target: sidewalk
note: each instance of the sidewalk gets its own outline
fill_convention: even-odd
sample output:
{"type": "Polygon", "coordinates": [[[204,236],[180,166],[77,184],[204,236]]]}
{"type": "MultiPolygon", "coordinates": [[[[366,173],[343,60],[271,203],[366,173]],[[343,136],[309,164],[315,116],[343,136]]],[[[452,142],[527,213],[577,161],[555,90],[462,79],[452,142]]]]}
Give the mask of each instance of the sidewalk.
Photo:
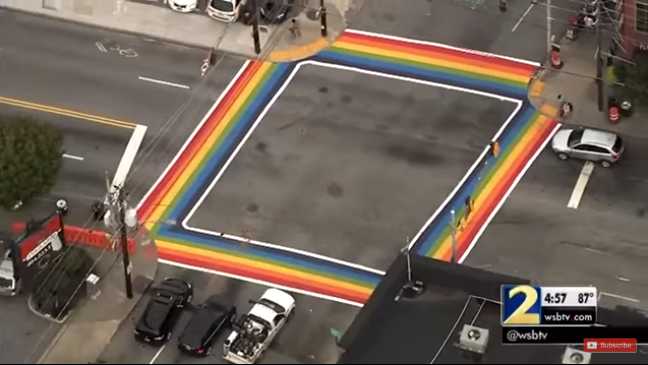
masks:
{"type": "Polygon", "coordinates": [[[132,265],[133,299],[127,299],[125,291],[124,275],[121,256],[111,252],[105,252],[109,257],[101,261],[101,266],[94,271],[101,277],[97,286],[98,290],[94,293],[81,292],[82,299],[38,361],[38,363],[90,363],[95,362],[118,328],[120,324],[130,313],[154,279],[157,269],[157,250],[153,242],[141,230],[136,237],[137,244],[134,253],[130,256],[132,265]]]}
{"type": "MultiPolygon", "coordinates": [[[[564,39],[560,42],[561,49],[560,56],[565,65],[559,70],[553,69],[548,63],[545,67],[531,83],[529,89],[529,99],[534,106],[544,114],[556,119],[560,119],[558,114],[561,101],[567,101],[573,104],[574,109],[570,116],[561,122],[609,130],[624,135],[630,134],[648,137],[648,126],[643,121],[642,114],[646,114],[645,110],[635,107],[633,116],[628,118],[622,118],[618,124],[613,124],[608,121],[607,110],[599,111],[598,106],[598,89],[596,81],[596,63],[595,52],[597,48],[597,40],[594,32],[583,31],[579,33],[575,41],[564,39]]],[[[606,92],[605,99],[608,97],[606,92]]]]}
{"type": "MultiPolygon", "coordinates": [[[[0,0],[0,7],[113,30],[141,35],[171,42],[202,48],[211,48],[228,53],[232,53],[248,58],[256,58],[252,35],[252,28],[241,23],[225,23],[211,19],[201,9],[189,14],[176,13],[166,6],[163,0],[140,0],[136,1],[116,0],[0,0]]],[[[329,29],[329,36],[324,40],[320,34],[319,19],[308,19],[305,12],[297,16],[302,35],[297,39],[292,37],[288,29],[291,23],[289,20],[280,25],[261,25],[259,34],[261,46],[260,58],[269,58],[275,61],[289,61],[307,57],[328,46],[345,29],[344,13],[351,4],[350,0],[326,0],[329,29]]],[[[307,9],[319,8],[319,0],[311,0],[306,2],[307,9]]]]}

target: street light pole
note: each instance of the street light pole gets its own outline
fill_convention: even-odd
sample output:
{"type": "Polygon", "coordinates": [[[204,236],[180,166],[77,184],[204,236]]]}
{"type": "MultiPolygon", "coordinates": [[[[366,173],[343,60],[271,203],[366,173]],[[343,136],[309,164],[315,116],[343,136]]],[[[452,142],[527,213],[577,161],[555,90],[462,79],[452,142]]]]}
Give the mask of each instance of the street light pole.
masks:
{"type": "Polygon", "coordinates": [[[127,229],[126,220],[125,218],[126,204],[123,196],[124,194],[122,189],[119,189],[118,196],[118,201],[120,232],[120,236],[124,271],[126,291],[127,298],[133,298],[132,282],[131,277],[131,266],[128,248],[127,229]]]}
{"type": "Polygon", "coordinates": [[[546,21],[547,35],[546,39],[547,45],[547,55],[551,54],[552,47],[551,32],[551,0],[546,0],[546,21]]]}

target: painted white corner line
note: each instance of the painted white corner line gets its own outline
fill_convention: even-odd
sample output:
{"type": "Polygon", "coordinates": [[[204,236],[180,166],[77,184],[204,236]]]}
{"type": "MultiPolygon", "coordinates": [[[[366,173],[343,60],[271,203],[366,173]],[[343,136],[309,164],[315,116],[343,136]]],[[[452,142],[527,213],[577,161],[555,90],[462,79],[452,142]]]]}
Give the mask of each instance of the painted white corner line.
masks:
{"type": "Polygon", "coordinates": [[[158,262],[164,264],[179,267],[186,269],[202,272],[210,274],[214,274],[240,280],[264,286],[273,287],[296,293],[310,296],[318,298],[350,305],[358,307],[362,307],[364,304],[332,296],[324,295],[291,287],[280,285],[274,283],[228,273],[204,268],[185,264],[163,259],[158,259],[158,262]]]}
{"type": "MultiPolygon", "coordinates": [[[[411,249],[423,233],[446,206],[465,182],[467,179],[474,171],[477,167],[479,163],[489,151],[489,146],[485,146],[481,153],[466,173],[450,193],[414,236],[407,247],[411,249]]],[[[500,127],[493,137],[492,141],[496,141],[504,130],[518,113],[523,103],[518,100],[515,110],[511,113],[507,119],[500,127]]]]}
{"type": "Polygon", "coordinates": [[[408,38],[400,37],[381,33],[377,33],[353,29],[348,29],[344,31],[346,32],[367,35],[371,36],[417,44],[427,45],[460,51],[467,53],[475,54],[489,57],[493,57],[526,64],[538,67],[540,63],[517,58],[479,51],[458,47],[445,44],[408,38]]]}
{"type": "Polygon", "coordinates": [[[84,157],[73,155],[65,153],[61,156],[64,158],[80,161],[84,161],[84,157]]]}
{"type": "Polygon", "coordinates": [[[162,346],[159,349],[150,361],[149,364],[154,364],[157,359],[163,351],[165,349],[166,345],[166,344],[162,346]]]}
{"type": "Polygon", "coordinates": [[[200,123],[196,126],[174,157],[165,168],[154,183],[138,203],[136,208],[139,209],[144,202],[148,199],[150,195],[167,174],[194,138],[212,114],[214,110],[218,107],[222,100],[227,94],[233,86],[236,83],[251,61],[247,60],[242,65],[223,91],[221,93],[217,99],[204,116],[200,123]]]}
{"type": "Polygon", "coordinates": [[[606,296],[615,298],[631,302],[636,303],[640,303],[640,299],[639,301],[638,299],[620,295],[615,294],[602,291],[600,291],[600,295],[602,296],[606,296]]]}
{"type": "Polygon", "coordinates": [[[566,207],[573,209],[578,209],[581,200],[588,182],[592,173],[594,169],[594,164],[590,161],[586,161],[584,164],[580,174],[575,185],[568,203],[566,207]]]}
{"type": "Polygon", "coordinates": [[[191,88],[187,85],[171,82],[152,78],[140,76],[138,76],[139,81],[140,80],[149,82],[163,85],[168,86],[185,89],[189,89],[191,88]]]}
{"type": "Polygon", "coordinates": [[[142,143],[147,130],[147,126],[137,124],[134,130],[122,156],[112,181],[110,189],[112,193],[119,187],[123,186],[137,154],[142,143]]]}
{"type": "MultiPolygon", "coordinates": [[[[266,105],[249,130],[230,155],[223,166],[181,223],[182,227],[189,231],[194,231],[219,236],[223,236],[223,232],[210,231],[190,226],[188,223],[204,201],[215,185],[220,179],[240,150],[252,134],[260,122],[271,108],[290,83],[302,66],[310,64],[318,66],[347,70],[382,77],[417,83],[435,87],[475,94],[513,103],[517,106],[494,136],[492,140],[496,140],[505,128],[517,114],[523,104],[521,100],[501,96],[476,90],[458,87],[405,77],[370,71],[353,67],[334,65],[310,60],[299,62],[291,73],[266,105]]],[[[378,272],[378,270],[361,266],[327,257],[304,251],[292,249],[285,246],[259,242],[263,246],[306,255],[373,272],[378,272]]],[[[450,198],[460,187],[474,169],[479,161],[487,151],[487,146],[473,165],[469,171],[446,200],[445,204],[450,198]]],[[[415,237],[417,239],[426,227],[425,225],[415,237]]],[[[440,211],[444,204],[442,204],[433,217],[440,211]]],[[[416,240],[411,240],[410,247],[416,240]]],[[[433,218],[428,220],[427,225],[432,221],[433,218]]],[[[249,242],[254,244],[254,240],[249,242]]]]}
{"type": "Polygon", "coordinates": [[[516,23],[512,29],[511,32],[515,32],[519,26],[524,20],[526,17],[536,4],[532,2],[528,7],[526,10],[516,23]]]}
{"type": "Polygon", "coordinates": [[[527,162],[522,170],[515,179],[500,201],[497,204],[484,223],[480,228],[464,253],[457,262],[461,263],[465,260],[478,241],[481,236],[503,205],[527,171],[540,154],[546,147],[546,146],[552,138],[555,133],[561,128],[562,124],[557,123],[553,130],[548,135],[541,145],[527,162]]]}

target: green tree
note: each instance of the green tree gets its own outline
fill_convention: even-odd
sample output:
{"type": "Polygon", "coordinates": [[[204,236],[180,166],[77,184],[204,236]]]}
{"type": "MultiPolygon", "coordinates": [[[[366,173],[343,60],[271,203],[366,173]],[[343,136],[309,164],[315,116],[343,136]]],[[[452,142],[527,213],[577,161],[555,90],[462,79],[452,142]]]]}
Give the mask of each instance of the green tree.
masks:
{"type": "Polygon", "coordinates": [[[629,92],[635,99],[635,104],[643,104],[648,103],[648,52],[641,52],[636,55],[634,59],[635,64],[637,65],[625,67],[625,73],[623,80],[629,92]]]}
{"type": "Polygon", "coordinates": [[[62,147],[63,137],[59,130],[50,125],[38,122],[31,118],[22,116],[0,116],[0,206],[10,208],[18,201],[27,202],[36,195],[49,191],[54,184],[62,162],[62,147]]]}

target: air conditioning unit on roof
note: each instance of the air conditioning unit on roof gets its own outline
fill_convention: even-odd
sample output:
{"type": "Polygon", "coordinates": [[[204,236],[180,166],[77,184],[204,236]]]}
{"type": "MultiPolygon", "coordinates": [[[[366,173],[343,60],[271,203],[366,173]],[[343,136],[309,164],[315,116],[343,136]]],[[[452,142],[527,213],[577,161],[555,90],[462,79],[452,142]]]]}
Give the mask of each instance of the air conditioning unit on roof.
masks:
{"type": "Polygon", "coordinates": [[[575,349],[570,347],[566,347],[565,351],[562,358],[562,364],[589,364],[591,360],[591,353],[586,352],[575,349]]]}
{"type": "Polygon", "coordinates": [[[489,330],[483,328],[472,326],[473,325],[464,324],[460,336],[459,347],[465,350],[480,354],[484,354],[486,350],[488,342],[489,336],[489,330]]]}

